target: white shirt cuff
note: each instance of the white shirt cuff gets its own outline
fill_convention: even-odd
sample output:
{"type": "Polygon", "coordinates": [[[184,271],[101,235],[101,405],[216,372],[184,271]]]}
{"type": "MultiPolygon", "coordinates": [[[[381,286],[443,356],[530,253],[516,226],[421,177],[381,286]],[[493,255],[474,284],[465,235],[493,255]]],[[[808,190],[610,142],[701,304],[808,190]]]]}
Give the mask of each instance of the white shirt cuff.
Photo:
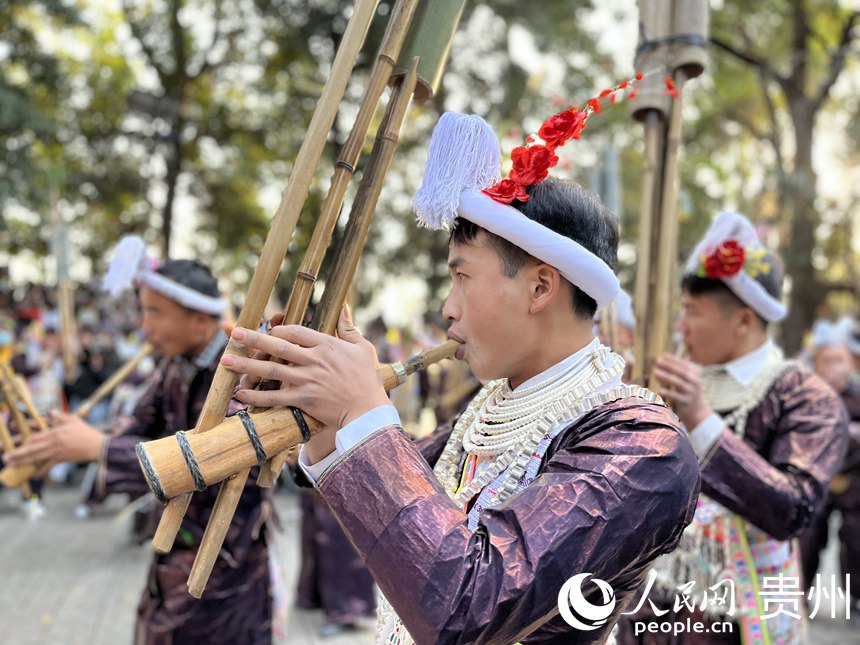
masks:
{"type": "Polygon", "coordinates": [[[690,441],[695,453],[700,460],[704,458],[719,438],[726,426],[724,421],[717,413],[713,413],[707,417],[688,433],[690,441]]]}
{"type": "Polygon", "coordinates": [[[401,424],[399,414],[393,405],[383,405],[375,408],[354,420],[339,430],[336,434],[336,449],[326,457],[315,464],[311,464],[304,445],[300,450],[298,464],[308,479],[315,484],[325,471],[340,457],[375,432],[387,426],[401,424]]]}
{"type": "Polygon", "coordinates": [[[343,454],[361,442],[376,431],[388,426],[401,424],[399,414],[393,405],[381,405],[367,412],[346,425],[336,433],[336,446],[339,453],[343,454]]]}

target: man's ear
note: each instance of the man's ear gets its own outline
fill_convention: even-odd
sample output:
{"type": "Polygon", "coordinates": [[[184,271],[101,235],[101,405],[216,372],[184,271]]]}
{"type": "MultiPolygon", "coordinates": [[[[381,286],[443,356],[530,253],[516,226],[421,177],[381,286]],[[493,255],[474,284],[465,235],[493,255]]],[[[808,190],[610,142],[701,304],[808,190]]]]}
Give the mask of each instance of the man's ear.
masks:
{"type": "Polygon", "coordinates": [[[744,306],[738,309],[735,315],[738,325],[738,330],[745,334],[752,330],[756,329],[760,323],[757,315],[751,308],[744,306]]]}
{"type": "Polygon", "coordinates": [[[564,290],[564,282],[557,269],[545,263],[538,263],[532,267],[529,283],[531,300],[529,309],[529,313],[537,313],[543,310],[559,297],[564,290]]]}

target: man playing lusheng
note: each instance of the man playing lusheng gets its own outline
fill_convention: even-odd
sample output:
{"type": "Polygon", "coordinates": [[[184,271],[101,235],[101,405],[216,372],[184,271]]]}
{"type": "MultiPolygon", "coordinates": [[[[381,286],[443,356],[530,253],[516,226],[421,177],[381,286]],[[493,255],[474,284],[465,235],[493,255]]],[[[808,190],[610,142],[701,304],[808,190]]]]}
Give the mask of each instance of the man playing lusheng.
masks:
{"type": "Polygon", "coordinates": [[[679,325],[688,353],[687,360],[666,355],[658,360],[655,373],[667,398],[687,430],[701,466],[702,490],[695,517],[676,551],[658,561],[655,567],[663,594],[653,599],[658,610],[671,610],[658,619],[649,604],[639,603],[642,608],[631,623],[624,621],[621,643],[802,643],[803,607],[797,550],[791,540],[805,531],[823,502],[829,481],[838,470],[846,446],[847,424],[836,395],[821,379],[782,357],[782,352],[768,337],[767,324],[781,320],[787,312],[780,301],[782,278],[777,258],[762,246],[750,222],[737,212],[721,212],[688,261],[682,283],[682,313],[679,325]],[[685,621],[689,616],[706,624],[702,633],[634,635],[635,623],[685,621]],[[685,594],[694,611],[675,607],[666,598],[683,596],[680,586],[695,583],[685,594]],[[731,582],[735,597],[724,604],[712,602],[726,580],[731,582]],[[784,582],[781,593],[767,595],[781,575],[784,582]],[[734,629],[710,628],[714,622],[734,622],[734,629]]]}
{"type": "MultiPolygon", "coordinates": [[[[117,250],[117,256],[128,263],[139,284],[144,329],[148,340],[163,357],[133,413],[132,423],[119,435],[110,437],[74,416],[54,413],[55,427],[5,456],[8,464],[53,463],[61,461],[98,462],[99,468],[95,494],[126,493],[135,498],[149,492],[135,454],[136,443],[170,435],[195,426],[228,338],[219,324],[225,305],[214,277],[204,265],[190,260],[170,260],[154,271],[148,269],[142,242],[136,238],[127,238],[117,250]]],[[[170,554],[155,556],[140,603],[134,642],[138,645],[165,645],[187,643],[262,645],[272,642],[272,604],[264,523],[272,512],[263,490],[250,482],[245,490],[202,600],[189,596],[186,581],[217,494],[216,486],[195,494],[170,554]]]]}
{"type": "Polygon", "coordinates": [[[620,383],[624,361],[599,344],[591,332],[596,307],[611,302],[618,287],[614,272],[618,222],[595,197],[573,184],[544,178],[563,139],[550,136],[554,122],[576,120],[573,108],[540,129],[546,144],[516,149],[512,177],[499,184],[500,144],[480,117],[444,114],[432,138],[424,184],[415,199],[420,221],[430,226],[460,217],[450,239],[449,265],[453,284],[442,313],[451,322],[449,336],[462,342],[457,354],[486,385],[454,426],[425,444],[423,457],[402,432],[397,415],[375,375],[375,352],[343,312],[336,339],[296,326],[274,328],[270,336],[239,328],[233,336],[253,349],[288,360],[288,366],[232,356],[221,362],[248,375],[243,388],[264,374],[282,381],[285,389],[272,392],[238,391],[239,399],[257,405],[295,405],[327,426],[303,447],[300,462],[353,541],[389,602],[382,607],[379,643],[588,643],[605,641],[627,598],[642,584],[652,559],[673,548],[692,515],[698,484],[696,459],[673,414],[645,389],[620,383]],[[575,630],[559,614],[559,591],[576,574],[590,574],[613,587],[612,599],[593,582],[585,589],[593,624],[575,630]],[[519,199],[502,201],[508,187],[519,199]]]}

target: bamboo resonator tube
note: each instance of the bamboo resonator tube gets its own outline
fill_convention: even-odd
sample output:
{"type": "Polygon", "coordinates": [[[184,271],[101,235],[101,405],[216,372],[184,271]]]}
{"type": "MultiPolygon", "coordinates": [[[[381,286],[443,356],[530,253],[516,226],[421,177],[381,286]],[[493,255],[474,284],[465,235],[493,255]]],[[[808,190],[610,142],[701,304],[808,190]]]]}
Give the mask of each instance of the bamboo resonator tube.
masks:
{"type": "MultiPolygon", "coordinates": [[[[241,413],[227,419],[205,433],[180,432],[173,436],[138,444],[136,448],[138,458],[150,489],[163,502],[179,496],[201,490],[210,485],[224,480],[236,473],[265,462],[267,458],[303,442],[320,429],[321,423],[305,415],[306,426],[303,432],[297,415],[289,408],[273,408],[262,412],[251,414],[241,413]]],[[[451,340],[402,362],[380,366],[379,371],[387,391],[403,383],[407,376],[441,360],[452,357],[460,344],[451,340]]]]}

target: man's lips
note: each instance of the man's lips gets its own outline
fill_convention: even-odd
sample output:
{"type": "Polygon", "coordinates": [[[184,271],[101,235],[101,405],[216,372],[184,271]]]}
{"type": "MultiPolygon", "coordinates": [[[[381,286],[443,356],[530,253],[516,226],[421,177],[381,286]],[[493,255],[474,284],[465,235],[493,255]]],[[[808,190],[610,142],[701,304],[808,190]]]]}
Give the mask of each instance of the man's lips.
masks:
{"type": "Polygon", "coordinates": [[[459,360],[464,360],[466,351],[466,346],[465,341],[456,334],[449,331],[448,336],[449,339],[457,341],[460,345],[457,349],[455,353],[454,357],[459,360]]]}

